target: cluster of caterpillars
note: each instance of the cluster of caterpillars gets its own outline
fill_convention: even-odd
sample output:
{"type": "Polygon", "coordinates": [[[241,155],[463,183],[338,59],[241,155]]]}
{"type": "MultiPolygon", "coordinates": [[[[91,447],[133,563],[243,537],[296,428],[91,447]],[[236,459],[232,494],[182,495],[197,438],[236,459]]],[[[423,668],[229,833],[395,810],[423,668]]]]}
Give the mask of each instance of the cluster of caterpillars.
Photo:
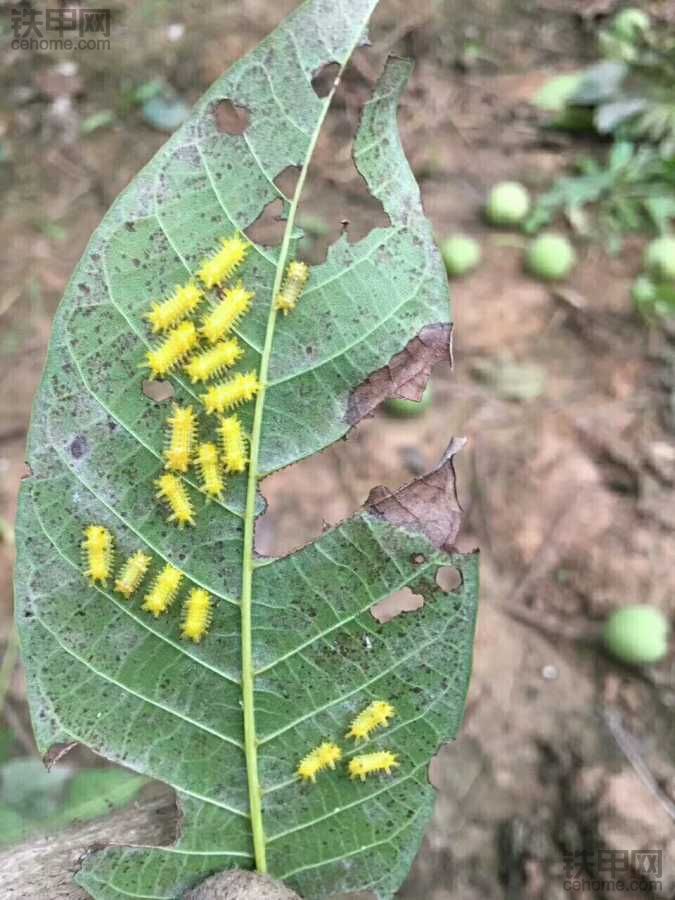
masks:
{"type": "MultiPolygon", "coordinates": [[[[152,378],[167,376],[180,366],[193,383],[207,384],[237,364],[244,354],[244,349],[232,332],[249,310],[255,295],[245,287],[241,279],[237,284],[228,283],[246,258],[250,245],[239,233],[222,240],[219,252],[203,262],[195,280],[177,288],[169,298],[160,303],[154,303],[146,316],[154,332],[166,332],[162,342],[146,353],[146,362],[152,378]],[[197,324],[192,318],[205,298],[205,291],[214,291],[215,296],[197,324]]],[[[164,455],[166,472],[156,480],[157,497],[169,507],[169,520],[180,526],[194,525],[194,508],[181,476],[193,465],[198,469],[202,491],[209,497],[221,499],[225,488],[225,474],[245,473],[248,462],[248,440],[235,409],[255,398],[260,388],[257,372],[238,372],[211,385],[199,396],[206,412],[218,416],[217,429],[220,447],[214,442],[198,442],[198,420],[193,408],[175,405],[169,420],[168,446],[164,455]]],[[[282,287],[275,299],[275,308],[286,314],[295,307],[309,277],[309,269],[305,263],[294,261],[289,264],[282,287]]]]}
{"type": "MultiPolygon", "coordinates": [[[[114,564],[114,539],[110,531],[102,525],[90,525],[85,529],[82,547],[86,568],[84,573],[93,585],[100,585],[105,588],[113,576],[114,564]]],[[[156,618],[167,613],[177,597],[185,575],[168,563],[155,576],[144,596],[141,608],[156,618]]],[[[184,600],[181,624],[181,636],[198,644],[208,631],[212,616],[212,597],[204,588],[192,587],[184,600]]],[[[114,581],[114,590],[130,602],[141,585],[153,563],[153,558],[139,549],[128,557],[119,570],[114,581]]]]}
{"type": "MultiPolygon", "coordinates": [[[[396,713],[392,704],[383,700],[377,700],[372,702],[355,717],[346,735],[347,739],[353,739],[357,742],[369,739],[372,732],[388,725],[396,713]]],[[[343,752],[339,745],[333,742],[323,742],[304,757],[299,764],[296,773],[300,779],[314,783],[318,774],[326,770],[335,770],[337,763],[343,758],[343,752]]],[[[381,773],[388,774],[399,765],[397,755],[387,750],[379,750],[354,756],[348,761],[347,770],[351,778],[365,781],[369,775],[381,773]]]]}
{"type": "MultiPolygon", "coordinates": [[[[177,288],[165,301],[153,302],[145,316],[153,332],[163,338],[145,354],[151,378],[163,378],[182,369],[193,384],[204,384],[207,390],[199,396],[207,414],[215,414],[218,443],[199,440],[198,417],[192,406],[174,405],[168,420],[168,442],[163,454],[164,472],[155,480],[156,496],[169,508],[168,520],[180,526],[195,525],[195,510],[183,477],[193,466],[198,473],[201,490],[210,498],[222,499],[226,484],[226,475],[244,473],[248,465],[248,438],[235,409],[254,399],[260,389],[257,372],[239,372],[216,382],[240,361],[245,352],[233,330],[250,310],[255,295],[240,281],[233,283],[232,278],[245,260],[251,245],[240,233],[221,239],[219,252],[203,261],[195,277],[177,288]],[[206,300],[205,308],[197,319],[197,312],[206,300]]],[[[113,572],[113,537],[103,525],[88,525],[82,545],[86,562],[85,574],[92,584],[106,585],[113,572]]],[[[212,616],[212,598],[206,590],[193,588],[184,602],[182,636],[198,643],[208,631],[212,616]]],[[[166,613],[176,598],[184,576],[168,563],[155,579],[141,606],[155,617],[166,613]]],[[[295,308],[309,277],[309,268],[304,262],[290,262],[282,285],[274,300],[275,309],[286,314],[295,308]]],[[[143,581],[153,559],[140,549],[125,562],[113,586],[128,601],[143,581]]]]}

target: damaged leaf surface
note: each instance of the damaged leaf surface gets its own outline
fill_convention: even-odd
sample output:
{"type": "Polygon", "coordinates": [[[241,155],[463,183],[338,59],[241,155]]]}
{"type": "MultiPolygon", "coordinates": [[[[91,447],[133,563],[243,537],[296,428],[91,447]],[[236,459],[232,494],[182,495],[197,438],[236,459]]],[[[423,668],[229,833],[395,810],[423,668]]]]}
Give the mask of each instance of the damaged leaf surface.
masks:
{"type": "MultiPolygon", "coordinates": [[[[194,490],[197,526],[182,532],[167,524],[154,499],[153,480],[160,474],[166,406],[144,394],[141,364],[149,341],[142,317],[150,303],[186,280],[223,235],[250,227],[272,200],[283,200],[289,241],[277,248],[254,245],[241,274],[257,298],[238,330],[247,350],[241,368],[259,370],[268,333],[274,280],[296,250],[295,203],[279,193],[274,178],[289,166],[306,167],[329,102],[312,91],[312,76],[326,63],[344,65],[360,43],[376,0],[310,0],[206,92],[187,121],[118,199],[96,232],[67,290],[57,316],[29,437],[30,476],[22,484],[18,525],[17,610],[36,737],[42,752],[79,740],[107,758],[172,785],[181,811],[178,841],[167,848],[109,848],[86,858],[77,880],[98,900],[177,898],[211,873],[255,866],[242,711],[241,574],[254,564],[244,554],[246,478],[234,478],[224,501],[208,503],[194,490]],[[186,644],[178,638],[178,608],[157,621],[110,591],[89,586],[81,573],[80,543],[85,525],[104,523],[114,533],[120,558],[144,547],[158,563],[169,562],[217,599],[212,630],[201,645],[186,644]],[[223,100],[246,112],[243,131],[224,133],[214,113],[223,100]]],[[[427,780],[427,765],[441,743],[454,736],[460,724],[469,675],[476,603],[477,558],[451,550],[459,523],[451,450],[436,472],[394,494],[378,490],[360,513],[287,558],[256,563],[252,578],[252,651],[256,740],[255,764],[260,780],[264,848],[269,872],[312,900],[343,891],[369,890],[388,899],[404,879],[431,812],[434,793],[427,780]],[[362,746],[364,751],[385,748],[399,754],[400,766],[391,776],[352,783],[342,769],[304,786],[293,777],[300,758],[323,740],[343,741],[351,719],[373,699],[388,699],[398,710],[391,727],[362,746]],[[405,586],[426,598],[422,609],[380,625],[369,612],[372,606],[405,586]],[[460,569],[463,584],[456,592],[444,593],[434,581],[439,566],[460,569]]],[[[330,446],[389,393],[415,397],[423,388],[431,363],[449,351],[447,282],[397,132],[396,107],[411,68],[406,61],[389,62],[364,112],[354,148],[355,163],[391,221],[352,246],[344,236],[331,249],[325,263],[315,267],[297,311],[276,323],[268,364],[259,458],[252,477],[261,477],[330,446]]],[[[177,402],[196,405],[194,388],[180,377],[170,379],[177,402]]],[[[250,429],[254,405],[243,420],[250,429]]]]}

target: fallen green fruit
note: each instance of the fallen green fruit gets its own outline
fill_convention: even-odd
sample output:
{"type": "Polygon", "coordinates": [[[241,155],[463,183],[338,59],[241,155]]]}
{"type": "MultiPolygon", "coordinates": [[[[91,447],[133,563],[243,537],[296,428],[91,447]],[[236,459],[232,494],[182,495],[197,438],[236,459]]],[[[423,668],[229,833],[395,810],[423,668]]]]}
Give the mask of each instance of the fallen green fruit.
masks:
{"type": "Polygon", "coordinates": [[[612,22],[611,28],[614,34],[621,39],[629,42],[633,41],[643,33],[649,30],[651,23],[648,14],[637,8],[630,7],[623,10],[616,15],[612,22]]]}
{"type": "Polygon", "coordinates": [[[476,267],[480,261],[481,255],[480,245],[475,239],[460,233],[451,236],[444,241],[441,247],[441,253],[449,276],[458,277],[464,275],[476,267]]]}
{"type": "Polygon", "coordinates": [[[608,652],[618,660],[627,664],[643,665],[657,663],[666,656],[668,647],[669,623],[664,614],[658,609],[652,606],[635,604],[624,607],[611,614],[603,628],[603,639],[608,652]]]}
{"type": "Polygon", "coordinates": [[[486,207],[486,215],[489,222],[495,225],[515,225],[520,223],[529,211],[530,203],[529,193],[522,184],[515,182],[501,182],[494,186],[489,195],[486,207]]]}
{"type": "Polygon", "coordinates": [[[415,417],[420,415],[432,405],[432,392],[431,383],[428,383],[419,401],[414,401],[401,398],[392,398],[385,401],[384,406],[385,412],[389,415],[395,418],[404,418],[415,417]]]}
{"type": "Polygon", "coordinates": [[[650,276],[657,281],[670,281],[675,280],[675,237],[669,236],[662,236],[650,242],[647,247],[644,254],[644,266],[650,276]]]}
{"type": "Polygon", "coordinates": [[[540,235],[532,241],[527,251],[526,260],[527,269],[538,278],[549,281],[564,279],[569,275],[576,261],[576,254],[574,248],[565,236],[554,232],[549,232],[540,235]]]}

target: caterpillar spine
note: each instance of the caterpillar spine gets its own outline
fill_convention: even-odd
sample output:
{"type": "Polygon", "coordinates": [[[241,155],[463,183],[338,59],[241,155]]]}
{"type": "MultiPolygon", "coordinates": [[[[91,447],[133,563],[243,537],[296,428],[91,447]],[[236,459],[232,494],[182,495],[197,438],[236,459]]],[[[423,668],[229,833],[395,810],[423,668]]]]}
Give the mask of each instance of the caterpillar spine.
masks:
{"type": "Polygon", "coordinates": [[[395,709],[389,702],[379,700],[372,702],[360,713],[353,720],[349,731],[346,736],[348,738],[353,738],[357,741],[368,739],[371,733],[378,728],[384,727],[389,724],[389,720],[395,715],[395,709]]]}
{"type": "Polygon", "coordinates": [[[281,291],[277,295],[275,302],[276,309],[286,315],[295,308],[309,278],[310,273],[309,268],[305,263],[294,261],[289,264],[281,291]]]}
{"type": "Polygon", "coordinates": [[[223,478],[220,471],[220,467],[218,451],[216,445],[212,443],[201,443],[198,448],[197,453],[197,464],[200,471],[203,490],[211,497],[221,498],[225,486],[223,478]]]}
{"type": "Polygon", "coordinates": [[[106,586],[112,571],[114,552],[112,535],[108,529],[99,525],[90,525],[84,530],[85,537],[81,544],[84,554],[87,567],[84,574],[88,577],[92,585],[100,583],[106,586]]]}
{"type": "Polygon", "coordinates": [[[254,293],[246,290],[240,281],[236,286],[225,291],[222,300],[215,305],[210,312],[203,317],[200,331],[210,343],[216,343],[233,329],[249,310],[254,298],[254,293]]]}
{"type": "Polygon", "coordinates": [[[360,755],[352,758],[349,763],[348,769],[351,778],[365,781],[368,775],[380,773],[391,774],[391,769],[399,766],[397,755],[389,751],[378,751],[360,755]]]}
{"type": "Polygon", "coordinates": [[[157,576],[150,591],[145,597],[141,608],[152,614],[155,618],[167,612],[169,608],[174,601],[183,579],[183,574],[168,563],[157,576]]]}
{"type": "Polygon", "coordinates": [[[192,321],[185,321],[169,332],[164,341],[154,348],[146,353],[146,364],[151,372],[151,378],[162,377],[168,374],[176,368],[194,348],[198,342],[197,328],[192,321]]]}
{"type": "Polygon", "coordinates": [[[235,365],[243,355],[244,351],[241,345],[235,338],[217,342],[212,347],[193,356],[183,368],[193,383],[204,382],[220,374],[226,369],[235,365]]]}

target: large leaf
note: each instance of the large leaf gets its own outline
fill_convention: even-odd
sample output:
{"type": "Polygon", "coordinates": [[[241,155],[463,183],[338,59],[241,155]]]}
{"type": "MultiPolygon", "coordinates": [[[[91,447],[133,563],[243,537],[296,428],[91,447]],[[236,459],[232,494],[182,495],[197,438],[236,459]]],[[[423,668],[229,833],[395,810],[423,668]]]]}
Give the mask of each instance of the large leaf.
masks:
{"type": "MultiPolygon", "coordinates": [[[[278,321],[271,302],[299,235],[293,223],[304,179],[331,97],[318,98],[310,81],[321,65],[336,61],[342,68],[360,42],[376,0],[310,0],[207,92],[186,122],[116,202],[93,237],[60,306],[29,435],[31,475],[22,485],[18,531],[17,608],[34,725],[40,748],[54,758],[63,744],[79,740],[108,758],[173,786],[182,812],[179,840],[167,848],[111,848],[88,858],[77,879],[95,898],[174,898],[210,873],[236,866],[266,868],[310,899],[362,888],[388,898],[403,880],[434,802],[426,767],[441,743],[455,735],[461,719],[470,668],[476,597],[476,558],[451,552],[459,522],[450,449],[437,470],[393,496],[380,488],[360,513],[287,558],[259,560],[253,553],[254,521],[262,506],[257,490],[259,478],[329,446],[388,395],[419,397],[434,361],[448,356],[450,331],[446,278],[396,131],[396,107],[411,68],[406,61],[391,60],[364,111],[354,148],[356,165],[391,220],[354,245],[342,237],[312,274],[297,311],[278,321]],[[265,386],[245,420],[252,433],[250,475],[234,478],[225,502],[207,504],[193,486],[198,525],[182,532],[167,524],[152,494],[161,461],[166,406],[144,396],[140,366],[149,340],[142,318],[149,302],[185,279],[225,233],[246,228],[280,195],[285,205],[286,233],[280,248],[256,246],[243,267],[243,279],[257,292],[253,310],[238,329],[248,348],[241,369],[257,369],[265,386]],[[121,556],[143,545],[158,562],[169,561],[218,598],[212,631],[199,647],[178,639],[177,610],[157,621],[107,590],[89,587],[83,577],[79,546],[84,524],[101,522],[113,530],[121,556]],[[352,783],[342,770],[304,786],[294,776],[299,759],[324,738],[342,740],[352,717],[374,698],[390,699],[398,713],[389,730],[364,746],[397,751],[401,765],[392,775],[352,783]],[[406,586],[425,597],[424,608],[383,625],[371,615],[371,606],[406,586]],[[215,106],[225,98],[248,112],[243,134],[222,133],[216,125],[215,106]],[[273,181],[289,164],[302,168],[295,196],[284,199],[273,181]],[[438,568],[449,564],[462,571],[462,587],[446,593],[435,582],[438,568]]],[[[193,387],[180,378],[172,379],[178,401],[195,402],[193,387]]],[[[203,416],[199,427],[206,434],[213,424],[203,416]]]]}

